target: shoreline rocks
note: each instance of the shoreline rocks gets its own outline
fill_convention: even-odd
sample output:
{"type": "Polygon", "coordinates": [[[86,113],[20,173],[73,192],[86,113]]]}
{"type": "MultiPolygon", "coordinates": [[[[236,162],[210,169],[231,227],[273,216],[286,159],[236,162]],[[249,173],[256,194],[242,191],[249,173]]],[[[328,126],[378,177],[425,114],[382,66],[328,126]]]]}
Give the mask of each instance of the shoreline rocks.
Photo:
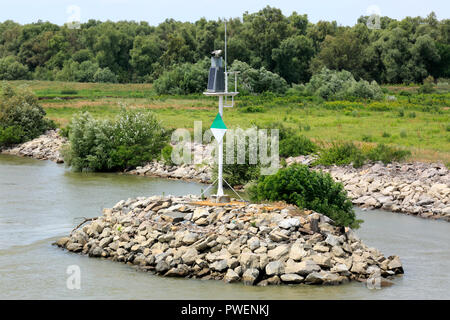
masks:
{"type": "Polygon", "coordinates": [[[335,285],[353,280],[366,281],[376,276],[382,279],[387,279],[404,272],[398,256],[385,257],[379,250],[366,246],[351,229],[335,226],[332,220],[318,213],[302,210],[294,206],[282,204],[251,204],[235,201],[225,204],[220,204],[204,201],[194,195],[181,197],[163,196],[142,197],[120,201],[113,208],[103,209],[103,215],[55,242],[57,246],[72,252],[108,259],[134,265],[140,269],[168,277],[183,277],[208,280],[222,280],[227,283],[242,282],[248,285],[305,284],[316,284],[335,285]],[[318,231],[313,231],[314,224],[318,224],[318,231]]]}
{"type": "Polygon", "coordinates": [[[212,183],[212,171],[211,167],[205,164],[184,164],[180,166],[174,166],[168,165],[160,161],[154,161],[151,163],[149,163],[143,167],[137,167],[136,169],[126,172],[127,174],[158,177],[178,180],[193,181],[203,183],[212,183]]]}
{"type": "MultiPolygon", "coordinates": [[[[366,164],[359,168],[355,168],[351,165],[326,167],[322,166],[313,167],[312,169],[327,172],[337,181],[342,183],[354,205],[369,209],[382,209],[388,211],[410,214],[425,218],[445,220],[450,222],[450,172],[445,165],[437,163],[395,163],[385,164],[378,162],[376,163],[366,164]]],[[[310,163],[312,157],[303,156],[295,158],[290,158],[286,161],[290,164],[295,162],[310,163]]]]}
{"type": "MultiPolygon", "coordinates": [[[[443,164],[414,162],[416,163],[393,163],[385,165],[381,163],[366,164],[360,168],[354,168],[350,165],[325,167],[324,166],[310,167],[314,170],[320,170],[330,173],[335,180],[342,183],[354,205],[367,209],[379,209],[413,215],[424,218],[444,220],[450,222],[450,172],[443,164]]],[[[127,172],[129,174],[158,177],[206,183],[212,183],[212,167],[206,163],[198,164],[186,164],[179,166],[171,166],[158,161],[154,161],[146,165],[127,172]]],[[[51,130],[37,138],[10,149],[3,150],[4,153],[63,163],[63,159],[59,152],[61,146],[68,141],[59,135],[58,130],[51,130]]],[[[190,148],[196,155],[201,155],[203,159],[210,159],[212,146],[193,143],[190,148]]],[[[310,166],[315,159],[313,155],[286,158],[286,164],[301,163],[310,166]]]]}
{"type": "Polygon", "coordinates": [[[31,157],[40,160],[49,160],[53,161],[57,163],[63,163],[64,161],[62,156],[59,151],[62,146],[67,143],[67,139],[59,135],[59,130],[49,130],[42,135],[32,140],[26,142],[14,147],[2,150],[2,153],[26,157],[31,157]]]}

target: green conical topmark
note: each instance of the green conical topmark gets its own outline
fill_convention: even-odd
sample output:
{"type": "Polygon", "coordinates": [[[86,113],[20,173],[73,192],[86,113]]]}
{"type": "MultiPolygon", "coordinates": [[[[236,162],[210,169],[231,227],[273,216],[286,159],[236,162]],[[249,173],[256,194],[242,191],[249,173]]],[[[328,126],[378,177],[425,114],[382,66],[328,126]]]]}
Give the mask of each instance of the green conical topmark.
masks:
{"type": "Polygon", "coordinates": [[[211,126],[211,129],[227,129],[219,112],[216,117],[211,126]]]}

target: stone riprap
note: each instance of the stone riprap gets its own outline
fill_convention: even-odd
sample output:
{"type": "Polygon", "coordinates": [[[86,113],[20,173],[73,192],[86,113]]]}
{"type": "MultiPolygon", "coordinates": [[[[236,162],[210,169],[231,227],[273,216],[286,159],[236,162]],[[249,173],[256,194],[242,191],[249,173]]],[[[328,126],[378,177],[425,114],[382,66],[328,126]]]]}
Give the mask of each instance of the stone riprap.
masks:
{"type": "MultiPolygon", "coordinates": [[[[394,163],[385,165],[381,163],[366,164],[360,168],[354,168],[350,165],[325,167],[321,166],[312,167],[312,169],[329,172],[336,181],[342,182],[352,200],[353,204],[365,208],[375,208],[415,215],[425,218],[438,219],[450,221],[450,172],[443,164],[414,162],[416,163],[394,163]]],[[[203,160],[202,164],[186,164],[179,166],[172,166],[159,161],[155,161],[126,173],[130,174],[196,181],[204,183],[212,183],[211,157],[213,146],[193,143],[190,147],[194,154],[201,155],[201,159],[209,159],[209,161],[203,160]]],[[[50,160],[60,163],[64,162],[59,151],[61,147],[67,140],[59,135],[57,131],[48,131],[47,133],[35,139],[10,149],[3,150],[4,153],[50,160]]],[[[310,166],[316,158],[312,155],[286,158],[286,164],[301,163],[310,166]]]]}
{"type": "Polygon", "coordinates": [[[202,201],[195,195],[181,197],[166,197],[156,196],[122,200],[112,208],[103,210],[103,215],[73,231],[69,236],[57,240],[55,244],[70,251],[127,263],[144,270],[168,277],[180,277],[222,280],[226,282],[242,282],[249,285],[300,284],[338,284],[354,280],[380,279],[386,285],[387,279],[404,272],[398,256],[385,257],[379,250],[366,246],[351,229],[335,226],[332,220],[321,214],[281,204],[250,204],[236,201],[225,204],[217,204],[207,201],[202,201]]]}
{"type": "Polygon", "coordinates": [[[200,164],[196,165],[192,164],[184,164],[179,166],[173,165],[168,165],[161,161],[154,161],[151,163],[149,163],[143,167],[137,167],[136,169],[126,172],[129,174],[149,176],[153,176],[172,179],[176,179],[190,181],[195,181],[203,183],[211,183],[212,172],[211,167],[205,164],[200,164]]]}
{"type": "Polygon", "coordinates": [[[67,143],[67,139],[59,135],[58,130],[49,130],[44,134],[34,139],[9,149],[2,150],[2,153],[15,155],[19,156],[30,157],[41,160],[50,160],[59,163],[64,163],[63,158],[60,153],[60,149],[63,145],[67,143]]]}
{"type": "Polygon", "coordinates": [[[170,165],[160,161],[154,161],[143,166],[137,167],[136,169],[126,172],[130,174],[149,176],[154,176],[173,179],[178,179],[191,181],[195,181],[203,183],[212,183],[212,168],[210,164],[213,163],[212,153],[214,148],[214,144],[206,145],[195,143],[187,143],[185,148],[189,148],[194,156],[192,157],[199,157],[200,161],[195,161],[198,159],[192,158],[191,160],[194,164],[170,165]]]}
{"type": "MultiPolygon", "coordinates": [[[[393,163],[385,165],[381,163],[367,164],[357,169],[350,165],[346,166],[313,167],[314,170],[322,170],[329,173],[336,181],[342,182],[350,197],[355,205],[367,208],[380,208],[385,210],[416,215],[425,218],[440,219],[450,221],[450,172],[443,164],[414,162],[416,163],[393,163]]],[[[287,164],[298,163],[310,164],[314,159],[310,155],[287,159],[287,164]]]]}

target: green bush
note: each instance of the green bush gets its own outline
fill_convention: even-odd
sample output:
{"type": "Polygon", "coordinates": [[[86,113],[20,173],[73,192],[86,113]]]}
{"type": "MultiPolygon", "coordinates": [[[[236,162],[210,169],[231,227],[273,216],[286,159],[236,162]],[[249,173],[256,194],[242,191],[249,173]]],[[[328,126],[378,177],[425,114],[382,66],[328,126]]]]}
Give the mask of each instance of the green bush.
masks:
{"type": "Polygon", "coordinates": [[[294,164],[286,168],[280,169],[276,174],[267,176],[260,176],[256,184],[249,188],[249,194],[252,200],[259,201],[285,201],[303,208],[312,210],[324,214],[333,220],[339,226],[349,226],[356,229],[362,221],[357,219],[352,208],[352,203],[348,197],[341,183],[336,183],[329,174],[321,172],[312,171],[306,166],[298,164],[294,164]]]}
{"type": "Polygon", "coordinates": [[[167,144],[161,151],[161,160],[168,165],[169,165],[173,166],[174,164],[171,157],[173,149],[173,147],[169,144],[167,144]]]}
{"type": "Polygon", "coordinates": [[[423,84],[419,87],[418,92],[420,93],[427,94],[435,92],[434,83],[434,79],[432,76],[428,76],[423,82],[423,84]]]}
{"type": "Polygon", "coordinates": [[[93,81],[95,82],[108,83],[116,83],[118,82],[117,77],[108,67],[104,68],[99,68],[95,73],[93,77],[93,81]]]}
{"type": "Polygon", "coordinates": [[[30,91],[25,88],[14,89],[9,85],[4,85],[0,97],[0,127],[2,130],[2,140],[7,144],[20,143],[34,138],[45,132],[46,130],[56,128],[53,122],[45,118],[45,111],[39,103],[37,97],[30,91]]]}
{"type": "Polygon", "coordinates": [[[328,166],[331,165],[344,165],[352,163],[354,167],[359,167],[363,165],[366,159],[364,154],[355,144],[348,142],[343,143],[335,143],[329,148],[321,151],[319,155],[319,159],[314,163],[316,164],[328,166]]]}
{"type": "Polygon", "coordinates": [[[323,68],[321,72],[312,76],[309,83],[305,87],[305,91],[310,95],[316,95],[328,100],[345,100],[355,98],[381,100],[383,97],[383,93],[379,85],[374,81],[370,83],[364,80],[356,81],[351,73],[345,70],[340,71],[330,70],[323,68]]]}
{"type": "Polygon", "coordinates": [[[16,58],[12,56],[8,56],[0,59],[0,80],[9,80],[28,79],[29,75],[27,66],[25,66],[16,60],[16,58]]]}
{"type": "MultiPolygon", "coordinates": [[[[246,63],[238,60],[235,60],[232,65],[231,70],[240,72],[239,77],[239,91],[245,93],[261,93],[265,92],[284,93],[286,92],[289,86],[285,80],[277,74],[269,71],[262,67],[258,70],[251,67],[246,63]]],[[[228,85],[231,87],[231,84],[228,85]]],[[[230,81],[232,80],[230,77],[230,81]]]]}
{"type": "Polygon", "coordinates": [[[292,157],[311,154],[317,150],[317,146],[308,138],[302,135],[293,135],[279,141],[279,155],[282,157],[292,157]]]}
{"type": "Polygon", "coordinates": [[[20,126],[11,126],[4,128],[4,129],[0,127],[0,147],[4,146],[8,147],[19,143],[22,142],[24,134],[25,134],[23,130],[20,126]]]}
{"type": "Polygon", "coordinates": [[[56,74],[56,80],[63,81],[86,82],[94,82],[94,74],[99,70],[99,65],[95,62],[87,60],[80,63],[76,61],[69,60],[65,62],[65,63],[61,71],[56,74]]]}
{"type": "Polygon", "coordinates": [[[384,144],[379,144],[373,149],[368,152],[367,156],[370,160],[375,161],[381,161],[386,164],[395,161],[401,161],[411,155],[411,151],[407,150],[398,149],[394,147],[388,146],[384,144]]]}
{"type": "Polygon", "coordinates": [[[78,115],[73,118],[70,127],[69,135],[70,147],[63,151],[65,162],[76,170],[103,171],[114,171],[133,168],[159,157],[162,149],[167,142],[167,134],[153,113],[123,109],[114,120],[96,120],[87,112],[78,115]]]}
{"type": "Polygon", "coordinates": [[[205,91],[208,79],[209,61],[208,59],[204,59],[196,63],[197,64],[187,63],[177,65],[170,70],[163,72],[161,76],[152,84],[158,94],[168,94],[179,95],[195,93],[200,93],[205,91]]]}

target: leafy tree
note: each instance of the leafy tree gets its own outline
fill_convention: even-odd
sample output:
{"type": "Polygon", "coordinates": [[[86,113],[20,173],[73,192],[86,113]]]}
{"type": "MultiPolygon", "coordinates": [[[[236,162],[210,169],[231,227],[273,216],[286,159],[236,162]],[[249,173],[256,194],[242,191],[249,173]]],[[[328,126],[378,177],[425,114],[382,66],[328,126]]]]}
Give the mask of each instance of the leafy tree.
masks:
{"type": "Polygon", "coordinates": [[[158,94],[186,94],[203,92],[207,83],[209,59],[205,59],[195,64],[187,63],[177,65],[172,69],[163,73],[154,83],[154,88],[158,94]]]}
{"type": "Polygon", "coordinates": [[[288,20],[282,13],[280,9],[273,8],[269,6],[267,6],[256,13],[251,14],[245,13],[243,17],[244,24],[242,31],[242,36],[246,43],[259,59],[259,61],[256,60],[250,61],[252,66],[258,68],[263,67],[270,71],[274,69],[275,64],[272,58],[272,50],[278,47],[283,39],[288,35],[288,20]]]}
{"type": "Polygon", "coordinates": [[[28,77],[28,67],[24,65],[17,61],[15,57],[11,56],[9,56],[4,58],[0,59],[0,80],[8,80],[27,79],[28,77]]]}
{"type": "Polygon", "coordinates": [[[324,66],[329,69],[338,71],[345,70],[349,71],[358,78],[364,76],[365,72],[363,68],[363,56],[362,54],[364,47],[362,42],[354,31],[350,30],[346,30],[346,31],[335,36],[327,35],[321,46],[321,50],[315,58],[315,61],[312,68],[318,71],[324,66]]]}
{"type": "Polygon", "coordinates": [[[0,139],[2,142],[0,145],[7,145],[26,141],[35,138],[47,130],[54,128],[54,124],[49,120],[45,118],[45,111],[39,103],[37,98],[32,92],[25,88],[14,89],[8,85],[3,85],[2,92],[0,98],[0,139]]]}
{"type": "Polygon", "coordinates": [[[131,65],[134,69],[138,79],[144,79],[146,76],[151,75],[154,70],[154,65],[162,54],[163,50],[162,44],[159,38],[155,35],[148,36],[137,36],[134,40],[133,48],[130,52],[131,59],[130,62],[131,65]]]}
{"type": "Polygon", "coordinates": [[[275,67],[275,71],[289,83],[296,83],[308,81],[310,76],[309,71],[309,63],[314,54],[313,44],[311,40],[304,36],[302,35],[288,38],[282,41],[279,48],[273,49],[272,56],[276,64],[275,67]]]}
{"type": "MultiPolygon", "coordinates": [[[[227,20],[228,48],[228,62],[230,66],[235,61],[241,61],[270,78],[267,72],[276,73],[290,84],[308,81],[311,72],[316,74],[324,67],[335,70],[348,70],[358,79],[385,83],[420,82],[429,75],[436,77],[448,77],[450,34],[450,19],[438,20],[433,12],[425,17],[410,17],[400,20],[380,17],[380,29],[369,29],[366,24],[369,17],[361,16],[353,27],[338,26],[337,21],[322,21],[311,23],[306,15],[295,12],[286,17],[279,9],[268,6],[260,10],[227,20]]],[[[78,30],[41,21],[29,24],[21,25],[10,20],[0,23],[0,60],[13,55],[17,62],[25,66],[35,79],[75,79],[74,73],[80,68],[86,73],[92,66],[85,62],[90,61],[102,69],[107,68],[116,75],[118,82],[152,82],[177,65],[185,63],[194,63],[208,56],[212,49],[224,49],[224,25],[222,20],[208,20],[202,18],[193,23],[168,19],[156,26],[150,26],[147,22],[121,21],[116,22],[91,20],[82,24],[78,30]]],[[[89,77],[78,75],[86,81],[92,81],[89,77]]],[[[14,67],[21,68],[15,62],[14,67]]]]}

